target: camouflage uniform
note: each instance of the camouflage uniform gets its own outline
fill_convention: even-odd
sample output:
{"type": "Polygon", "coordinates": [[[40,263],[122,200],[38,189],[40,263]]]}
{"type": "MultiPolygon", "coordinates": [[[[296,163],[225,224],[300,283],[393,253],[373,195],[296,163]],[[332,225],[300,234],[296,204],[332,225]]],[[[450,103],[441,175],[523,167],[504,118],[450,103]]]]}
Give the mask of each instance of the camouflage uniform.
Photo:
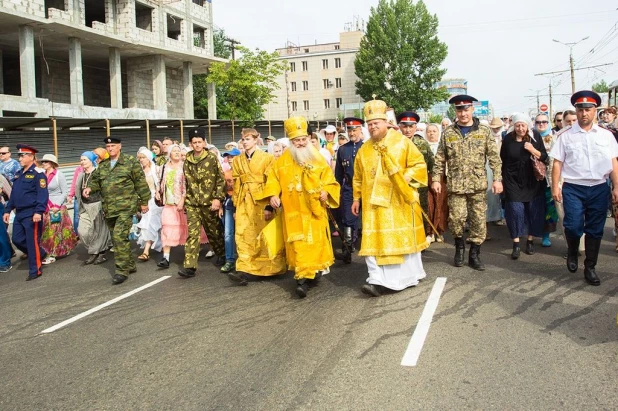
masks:
{"type": "Polygon", "coordinates": [[[159,155],[161,156],[157,156],[155,160],[155,164],[160,167],[167,163],[168,159],[169,158],[165,155],[159,155]]]}
{"type": "Polygon", "coordinates": [[[186,210],[188,226],[188,236],[185,247],[184,268],[196,269],[199,252],[200,226],[203,226],[213,250],[218,257],[225,257],[225,251],[222,226],[217,211],[211,211],[212,200],[219,199],[222,205],[225,199],[225,182],[221,166],[216,155],[205,150],[196,159],[193,151],[188,154],[183,166],[186,182],[186,196],[184,205],[186,210]]]}
{"type": "Polygon", "coordinates": [[[449,212],[449,227],[454,238],[461,238],[464,234],[464,224],[469,217],[470,240],[473,244],[480,245],[486,238],[486,223],[485,215],[487,207],[486,192],[488,185],[485,166],[487,160],[494,174],[494,182],[502,180],[501,171],[501,161],[495,140],[489,127],[480,124],[479,119],[475,118],[472,127],[464,138],[457,124],[450,125],[444,130],[435,158],[435,164],[433,168],[432,181],[438,183],[448,167],[447,187],[449,212]]]}
{"type": "MultiPolygon", "coordinates": [[[[417,148],[423,156],[427,166],[427,170],[431,172],[434,166],[434,156],[428,143],[424,138],[418,135],[413,135],[412,141],[417,148]]],[[[419,198],[420,204],[423,211],[428,215],[428,187],[418,187],[419,198]]],[[[431,228],[425,218],[423,218],[425,228],[425,232],[428,233],[432,231],[431,228]]]]}
{"type": "Polygon", "coordinates": [[[113,169],[109,158],[101,162],[92,174],[88,185],[92,193],[100,192],[102,199],[102,205],[106,223],[111,233],[113,242],[116,273],[127,276],[136,270],[135,260],[132,258],[129,237],[129,233],[132,227],[132,217],[138,210],[138,206],[146,206],[151,196],[150,190],[146,181],[144,173],[138,161],[135,157],[121,153],[113,169]]]}

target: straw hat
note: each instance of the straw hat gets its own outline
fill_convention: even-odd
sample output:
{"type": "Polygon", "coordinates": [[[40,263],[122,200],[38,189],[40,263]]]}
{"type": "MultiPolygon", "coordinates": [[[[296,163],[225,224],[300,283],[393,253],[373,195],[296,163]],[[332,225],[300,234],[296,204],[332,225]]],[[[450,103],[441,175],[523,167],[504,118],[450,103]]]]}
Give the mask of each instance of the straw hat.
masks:
{"type": "Polygon", "coordinates": [[[490,121],[489,127],[493,129],[497,128],[501,128],[503,125],[503,123],[501,119],[497,117],[494,117],[491,122],[490,121]]]}
{"type": "Polygon", "coordinates": [[[58,161],[56,156],[52,154],[46,154],[42,157],[41,162],[49,162],[54,163],[57,168],[58,164],[58,161]]]}

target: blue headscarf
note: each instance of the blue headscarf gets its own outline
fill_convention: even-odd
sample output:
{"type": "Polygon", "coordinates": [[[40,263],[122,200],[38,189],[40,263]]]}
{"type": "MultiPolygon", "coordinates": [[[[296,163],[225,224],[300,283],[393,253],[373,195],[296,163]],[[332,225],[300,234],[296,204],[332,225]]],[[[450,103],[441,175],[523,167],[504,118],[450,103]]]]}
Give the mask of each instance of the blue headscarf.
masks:
{"type": "Polygon", "coordinates": [[[86,151],[82,153],[81,156],[88,158],[92,163],[94,168],[98,167],[97,166],[97,162],[95,161],[99,158],[98,157],[94,152],[90,151],[86,151]]]}

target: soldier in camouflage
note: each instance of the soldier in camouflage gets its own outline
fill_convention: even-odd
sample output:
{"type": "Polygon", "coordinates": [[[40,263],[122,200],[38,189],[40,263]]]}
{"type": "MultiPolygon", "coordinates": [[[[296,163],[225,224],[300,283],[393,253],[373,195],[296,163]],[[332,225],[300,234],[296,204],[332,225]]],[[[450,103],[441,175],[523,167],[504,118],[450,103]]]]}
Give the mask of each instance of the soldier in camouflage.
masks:
{"type": "Polygon", "coordinates": [[[186,182],[186,195],[185,204],[188,226],[188,236],[185,247],[184,267],[178,271],[179,275],[186,278],[194,277],[196,273],[199,250],[200,228],[203,226],[216,257],[215,266],[223,266],[226,260],[222,225],[218,216],[220,209],[225,198],[225,181],[221,165],[217,156],[205,149],[206,144],[204,128],[192,129],[189,134],[190,142],[193,149],[187,156],[183,166],[186,182]]]}
{"type": "Polygon", "coordinates": [[[109,137],[104,140],[109,157],[101,162],[92,174],[82,195],[87,199],[91,193],[100,192],[102,199],[102,204],[106,223],[112,235],[116,270],[112,280],[113,284],[119,284],[124,282],[130,274],[136,271],[135,261],[132,257],[129,237],[129,233],[132,227],[132,219],[139,206],[142,213],[146,213],[148,209],[148,204],[151,194],[142,169],[138,161],[135,157],[121,153],[121,139],[109,137]]]}
{"type": "MultiPolygon", "coordinates": [[[[434,156],[428,143],[424,138],[417,133],[417,124],[420,120],[420,116],[416,113],[411,111],[405,111],[398,115],[397,120],[400,130],[404,136],[411,140],[422,154],[426,163],[428,172],[432,171],[434,163],[434,156]]],[[[425,214],[428,214],[428,187],[419,187],[418,189],[420,205],[425,214]]],[[[426,219],[423,219],[426,233],[430,232],[430,227],[426,219]]]]}
{"type": "Polygon", "coordinates": [[[448,103],[454,104],[457,117],[456,122],[444,130],[437,151],[432,176],[432,189],[437,193],[441,192],[440,180],[448,168],[447,186],[449,213],[449,227],[455,240],[456,251],[454,261],[456,268],[464,265],[465,244],[463,238],[465,221],[469,219],[470,238],[471,246],[469,256],[469,266],[480,271],[486,269],[480,259],[480,248],[486,236],[486,226],[485,217],[487,206],[486,198],[487,180],[485,167],[487,160],[493,173],[492,192],[499,195],[502,191],[501,161],[495,140],[489,127],[481,124],[478,118],[473,117],[475,98],[467,95],[459,95],[451,98],[448,103]]]}

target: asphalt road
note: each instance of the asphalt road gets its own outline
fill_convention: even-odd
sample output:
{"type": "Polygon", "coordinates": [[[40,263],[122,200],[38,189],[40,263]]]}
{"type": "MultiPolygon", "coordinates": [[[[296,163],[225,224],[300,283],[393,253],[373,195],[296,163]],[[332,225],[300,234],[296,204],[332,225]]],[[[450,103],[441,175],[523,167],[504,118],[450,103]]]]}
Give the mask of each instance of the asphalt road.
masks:
{"type": "Polygon", "coordinates": [[[246,287],[236,287],[207,260],[201,258],[197,277],[183,280],[175,274],[182,254],[172,253],[172,269],[158,271],[155,259],[138,265],[138,272],[121,286],[111,286],[112,260],[101,266],[81,266],[87,255],[81,246],[71,255],[45,268],[43,278],[26,283],[26,263],[16,260],[14,269],[0,277],[0,410],[253,409],[361,409],[618,409],[618,292],[617,259],[609,219],[598,268],[603,283],[599,288],[585,285],[582,273],[568,274],[563,257],[564,241],[554,237],[552,248],[537,247],[537,253],[514,262],[508,258],[511,246],[504,227],[491,227],[492,240],[485,243],[481,255],[488,269],[484,272],[452,267],[453,244],[434,244],[423,256],[428,277],[417,287],[378,298],[369,298],[359,292],[367,274],[363,260],[356,257],[351,265],[336,264],[304,301],[294,295],[294,281],[290,272],[283,278],[252,282],[246,287]],[[404,368],[400,363],[437,277],[448,278],[417,366],[404,368]],[[45,329],[166,275],[172,277],[49,334],[40,334],[45,329]]]}

